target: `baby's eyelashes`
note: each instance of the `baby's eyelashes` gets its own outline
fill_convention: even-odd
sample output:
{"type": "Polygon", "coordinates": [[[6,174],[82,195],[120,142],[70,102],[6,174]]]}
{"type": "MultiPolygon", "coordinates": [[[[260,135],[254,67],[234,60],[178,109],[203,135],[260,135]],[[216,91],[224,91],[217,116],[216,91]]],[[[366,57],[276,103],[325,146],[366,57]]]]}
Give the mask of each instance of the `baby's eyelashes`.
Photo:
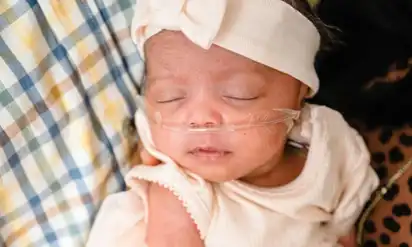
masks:
{"type": "Polygon", "coordinates": [[[149,100],[150,101],[156,103],[163,104],[175,102],[185,99],[187,96],[187,91],[182,88],[178,87],[158,87],[148,90],[147,94],[146,94],[149,100]]]}
{"type": "Polygon", "coordinates": [[[156,100],[156,103],[163,104],[176,102],[184,99],[184,97],[178,97],[176,98],[172,98],[160,100],[156,100]]]}
{"type": "Polygon", "coordinates": [[[259,96],[236,96],[224,95],[226,96],[222,96],[228,99],[237,100],[242,100],[246,101],[255,100],[259,98],[259,96]]]}

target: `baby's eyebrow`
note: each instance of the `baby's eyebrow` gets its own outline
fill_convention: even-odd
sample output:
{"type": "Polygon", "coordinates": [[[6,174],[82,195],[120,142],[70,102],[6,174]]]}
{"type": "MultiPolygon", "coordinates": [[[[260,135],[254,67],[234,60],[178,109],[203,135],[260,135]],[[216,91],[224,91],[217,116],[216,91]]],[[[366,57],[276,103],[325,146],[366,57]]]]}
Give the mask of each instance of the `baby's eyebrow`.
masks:
{"type": "Polygon", "coordinates": [[[169,81],[174,80],[174,76],[169,75],[165,76],[161,76],[157,75],[155,76],[151,75],[147,75],[146,77],[147,81],[153,82],[162,81],[169,81]]]}
{"type": "MultiPolygon", "coordinates": [[[[231,72],[223,73],[211,79],[214,83],[215,82],[232,85],[234,86],[240,83],[244,85],[247,84],[259,87],[264,87],[268,82],[267,77],[266,77],[260,73],[254,72],[249,72],[237,71],[235,72],[231,72]]],[[[180,85],[184,84],[186,80],[183,78],[179,78],[172,74],[162,75],[147,75],[146,80],[146,84],[148,88],[160,85],[169,85],[173,84],[176,85],[180,85]]]]}
{"type": "Polygon", "coordinates": [[[146,79],[146,89],[149,89],[156,86],[163,85],[172,85],[172,84],[176,85],[180,85],[182,81],[182,80],[172,75],[158,75],[154,76],[147,76],[146,79]]]}
{"type": "Polygon", "coordinates": [[[239,72],[235,73],[231,73],[226,76],[225,75],[222,79],[222,81],[232,82],[235,83],[240,81],[248,83],[252,83],[260,86],[264,86],[267,82],[267,78],[263,75],[261,73],[251,72],[239,72]]]}

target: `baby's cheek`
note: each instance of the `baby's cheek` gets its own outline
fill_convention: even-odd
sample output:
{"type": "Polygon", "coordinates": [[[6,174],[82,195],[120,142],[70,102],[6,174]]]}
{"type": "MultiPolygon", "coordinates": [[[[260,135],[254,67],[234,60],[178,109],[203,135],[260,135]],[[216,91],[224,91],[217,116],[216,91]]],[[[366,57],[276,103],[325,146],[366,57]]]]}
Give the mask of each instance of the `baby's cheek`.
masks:
{"type": "Polygon", "coordinates": [[[155,127],[151,129],[152,136],[154,144],[157,150],[168,155],[169,156],[174,159],[178,156],[183,146],[183,135],[179,135],[176,133],[172,132],[159,128],[155,127]]]}
{"type": "Polygon", "coordinates": [[[243,156],[249,160],[253,162],[261,162],[265,163],[269,159],[281,150],[285,144],[286,137],[286,133],[284,129],[280,127],[264,128],[262,127],[254,130],[243,132],[241,137],[239,141],[237,141],[237,153],[243,156]]]}

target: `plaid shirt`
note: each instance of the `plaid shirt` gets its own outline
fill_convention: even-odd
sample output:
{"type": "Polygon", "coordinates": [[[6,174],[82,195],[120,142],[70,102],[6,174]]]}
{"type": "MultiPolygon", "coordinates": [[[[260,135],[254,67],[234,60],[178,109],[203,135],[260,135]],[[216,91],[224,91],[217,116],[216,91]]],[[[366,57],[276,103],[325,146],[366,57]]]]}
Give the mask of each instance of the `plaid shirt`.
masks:
{"type": "Polygon", "coordinates": [[[135,98],[143,69],[142,63],[135,47],[130,38],[129,27],[133,12],[134,0],[1,0],[0,7],[0,246],[16,247],[35,246],[65,246],[69,247],[84,246],[94,217],[101,202],[108,194],[125,188],[122,176],[129,166],[131,154],[136,151],[136,141],[134,129],[130,122],[136,109],[135,98]]]}

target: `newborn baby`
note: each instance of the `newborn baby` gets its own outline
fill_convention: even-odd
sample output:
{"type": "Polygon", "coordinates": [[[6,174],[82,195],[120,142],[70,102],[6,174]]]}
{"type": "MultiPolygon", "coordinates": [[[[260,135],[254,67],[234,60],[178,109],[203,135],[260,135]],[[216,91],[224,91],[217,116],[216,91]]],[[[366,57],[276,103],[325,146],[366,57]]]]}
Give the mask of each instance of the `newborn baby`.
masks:
{"type": "Polygon", "coordinates": [[[103,204],[95,222],[87,247],[118,246],[145,246],[148,218],[148,187],[154,182],[173,192],[184,206],[197,228],[205,247],[235,246],[240,247],[337,247],[339,238],[348,234],[367,200],[378,184],[378,179],[369,164],[369,155],[362,139],[343,119],[340,114],[328,108],[304,103],[304,99],[313,96],[319,87],[313,64],[320,42],[320,35],[314,24],[306,17],[307,3],[302,1],[293,6],[281,0],[168,0],[138,0],[132,30],[135,41],[146,63],[146,75],[144,89],[136,119],[139,135],[146,149],[163,163],[155,167],[140,165],[132,169],[125,178],[130,190],[109,196],[103,204]]]}

